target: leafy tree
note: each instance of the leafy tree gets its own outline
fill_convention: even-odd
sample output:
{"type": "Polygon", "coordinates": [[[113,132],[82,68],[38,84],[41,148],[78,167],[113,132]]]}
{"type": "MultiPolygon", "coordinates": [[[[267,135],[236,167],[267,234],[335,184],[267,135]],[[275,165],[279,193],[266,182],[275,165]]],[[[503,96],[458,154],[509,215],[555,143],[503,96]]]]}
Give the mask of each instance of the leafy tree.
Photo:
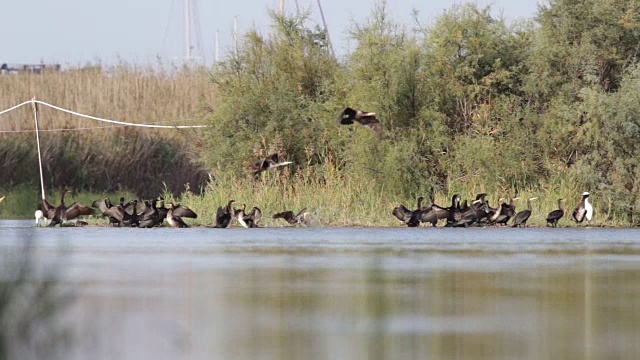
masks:
{"type": "Polygon", "coordinates": [[[329,124],[320,115],[334,91],[335,77],[340,72],[337,63],[329,53],[324,42],[324,34],[317,30],[310,30],[304,26],[306,15],[292,18],[271,14],[274,21],[274,33],[267,38],[254,30],[246,34],[237,51],[232,57],[218,66],[212,74],[212,78],[218,89],[218,101],[212,111],[207,139],[211,151],[204,155],[204,159],[216,176],[227,175],[246,175],[246,166],[249,162],[275,152],[301,165],[315,160],[326,146],[325,129],[329,124]]]}
{"type": "Polygon", "coordinates": [[[473,127],[476,120],[483,112],[483,106],[491,112],[492,104],[499,95],[518,94],[526,56],[523,50],[530,41],[526,31],[517,27],[510,29],[503,20],[494,18],[490,13],[491,7],[480,8],[472,4],[455,5],[438,18],[434,26],[426,31],[425,44],[427,59],[428,78],[432,105],[440,112],[445,113],[449,121],[449,127],[456,133],[465,133],[473,127]]]}
{"type": "Polygon", "coordinates": [[[527,84],[527,89],[532,96],[543,101],[556,97],[568,96],[571,101],[575,101],[578,94],[583,87],[595,86],[607,92],[616,91],[619,87],[625,67],[636,62],[640,40],[640,4],[635,0],[549,0],[547,4],[540,6],[537,18],[540,27],[531,62],[531,71],[527,84]]]}

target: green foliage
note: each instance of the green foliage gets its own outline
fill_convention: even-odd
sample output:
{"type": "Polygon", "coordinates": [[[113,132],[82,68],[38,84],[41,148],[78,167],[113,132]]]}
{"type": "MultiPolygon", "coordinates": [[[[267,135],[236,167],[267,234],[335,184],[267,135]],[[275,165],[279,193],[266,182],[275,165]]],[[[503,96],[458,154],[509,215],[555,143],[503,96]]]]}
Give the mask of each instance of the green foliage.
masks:
{"type": "MultiPolygon", "coordinates": [[[[385,2],[378,3],[364,23],[353,25],[349,31],[355,48],[338,61],[329,50],[325,31],[307,25],[307,14],[291,17],[272,14],[273,28],[267,35],[251,30],[240,39],[237,50],[210,72],[216,98],[206,105],[209,127],[191,137],[198,150],[197,158],[214,180],[203,196],[187,194],[210,220],[217,207],[231,198],[264,207],[267,212],[312,206],[325,224],[385,224],[391,209],[399,202],[412,205],[417,195],[433,196],[441,203],[447,203],[454,192],[469,198],[486,191],[492,200],[513,195],[541,197],[535,205],[543,215],[556,207],[556,200],[561,196],[569,210],[583,191],[591,191],[598,221],[637,224],[640,187],[638,167],[640,127],[640,73],[637,54],[640,42],[640,4],[630,0],[551,0],[540,6],[536,19],[509,24],[490,8],[466,3],[452,6],[425,28],[416,16],[416,31],[395,22],[385,2]],[[345,106],[376,113],[386,133],[381,137],[359,124],[340,126],[335,120],[345,106]],[[265,174],[256,182],[250,175],[249,164],[274,152],[295,164],[265,174]]],[[[56,149],[46,149],[48,182],[61,183],[57,176],[101,190],[126,179],[145,184],[152,176],[174,174],[184,184],[190,168],[185,165],[184,143],[151,142],[143,133],[131,132],[124,136],[94,138],[95,150],[89,150],[73,134],[46,141],[56,149]],[[77,159],[97,159],[112,171],[96,175],[96,167],[78,165],[77,159]],[[105,156],[104,147],[129,156],[105,156]],[[133,164],[145,166],[132,172],[133,164]]],[[[34,159],[33,152],[20,144],[0,142],[0,163],[15,167],[15,157],[3,155],[8,152],[34,159]]],[[[0,173],[2,181],[12,185],[12,179],[0,173]]]]}
{"type": "Polygon", "coordinates": [[[426,50],[426,80],[429,84],[433,105],[439,111],[447,115],[449,127],[456,133],[466,133],[483,114],[483,106],[492,107],[498,96],[519,93],[518,86],[523,76],[526,53],[521,50],[527,47],[530,41],[528,35],[519,27],[509,28],[504,21],[491,16],[489,7],[481,9],[471,4],[455,5],[438,18],[433,28],[427,30],[424,42],[426,50]]]}
{"type": "Polygon", "coordinates": [[[640,39],[640,3],[629,0],[588,0],[584,1],[566,0],[553,0],[540,7],[537,20],[540,24],[540,28],[530,62],[532,70],[528,77],[526,88],[531,95],[542,101],[548,101],[555,97],[563,97],[573,101],[583,87],[596,87],[606,92],[614,91],[618,89],[626,67],[637,62],[638,46],[640,39]]]}
{"type": "Polygon", "coordinates": [[[640,189],[638,180],[640,173],[638,162],[640,155],[640,145],[638,141],[640,137],[640,70],[639,66],[634,66],[623,76],[618,92],[611,94],[593,90],[586,90],[582,92],[583,103],[587,111],[587,120],[581,125],[576,137],[581,141],[592,144],[592,149],[581,149],[584,155],[577,160],[577,165],[586,169],[590,175],[586,184],[601,191],[601,195],[611,200],[611,211],[631,222],[635,222],[634,218],[640,203],[640,189]]]}
{"type": "Polygon", "coordinates": [[[229,175],[247,177],[247,164],[275,152],[299,164],[317,163],[326,153],[326,135],[327,119],[321,114],[337,110],[326,101],[335,90],[334,84],[338,69],[337,64],[319,40],[323,34],[309,31],[303,27],[304,17],[286,18],[272,14],[275,24],[273,37],[265,37],[254,31],[247,34],[234,55],[215,70],[212,77],[219,90],[218,104],[212,114],[207,139],[211,151],[203,157],[217,178],[229,175]]]}
{"type": "MultiPolygon", "coordinates": [[[[477,192],[490,192],[495,197],[519,194],[549,196],[535,205],[553,210],[558,197],[565,197],[567,206],[585,190],[592,191],[597,212],[606,218],[632,222],[639,201],[636,169],[638,125],[635,92],[637,71],[624,71],[636,62],[638,7],[635,2],[594,0],[582,2],[557,0],[541,6],[535,23],[528,21],[510,24],[492,14],[491,7],[481,8],[471,4],[453,5],[430,26],[411,31],[393,21],[385,2],[378,3],[364,24],[354,24],[349,32],[356,45],[340,64],[327,52],[322,31],[305,27],[305,17],[290,18],[274,15],[274,32],[266,37],[254,31],[246,35],[237,53],[215,70],[213,76],[220,98],[210,117],[212,129],[206,133],[210,150],[203,158],[210,169],[215,170],[216,184],[231,193],[229,183],[248,183],[247,164],[274,151],[297,163],[265,183],[298,181],[296,191],[327,183],[328,174],[340,180],[340,190],[352,187],[352,180],[384,194],[384,201],[412,203],[415,196],[432,194],[443,203],[456,191],[472,198],[477,192]],[[335,125],[335,116],[345,106],[377,113],[386,133],[382,139],[360,125],[345,127],[335,125]]],[[[339,192],[352,202],[344,206],[357,206],[358,200],[339,192]]],[[[360,216],[373,216],[367,211],[360,216]]]]}
{"type": "MultiPolygon", "coordinates": [[[[37,208],[41,200],[41,191],[39,185],[19,185],[8,189],[0,189],[0,197],[5,196],[5,198],[0,204],[0,219],[34,219],[34,213],[37,208]]],[[[134,193],[124,191],[116,193],[95,193],[91,192],[71,193],[67,194],[65,200],[68,205],[77,202],[90,207],[93,201],[109,197],[113,200],[122,196],[126,199],[131,199],[138,198],[134,193]]],[[[60,195],[59,191],[46,191],[47,200],[54,205],[59,205],[60,195]]],[[[97,213],[95,216],[100,217],[97,213]]]]}

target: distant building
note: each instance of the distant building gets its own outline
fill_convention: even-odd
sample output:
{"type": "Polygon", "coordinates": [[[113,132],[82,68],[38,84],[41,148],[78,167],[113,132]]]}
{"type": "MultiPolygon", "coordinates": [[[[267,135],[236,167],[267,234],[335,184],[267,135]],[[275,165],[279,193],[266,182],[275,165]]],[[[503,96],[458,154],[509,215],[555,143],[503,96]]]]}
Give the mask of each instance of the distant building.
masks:
{"type": "Polygon", "coordinates": [[[45,71],[60,71],[61,65],[59,64],[34,64],[36,65],[28,64],[13,64],[3,63],[0,67],[0,75],[7,75],[23,73],[27,73],[40,74],[45,71]]]}

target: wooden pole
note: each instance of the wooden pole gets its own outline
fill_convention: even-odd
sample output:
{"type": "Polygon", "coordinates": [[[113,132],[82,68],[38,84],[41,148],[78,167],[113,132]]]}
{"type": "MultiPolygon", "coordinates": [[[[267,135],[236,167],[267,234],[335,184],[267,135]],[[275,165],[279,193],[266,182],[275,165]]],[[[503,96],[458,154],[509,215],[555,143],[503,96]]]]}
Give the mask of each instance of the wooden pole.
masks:
{"type": "Polygon", "coordinates": [[[45,191],[43,177],[42,160],[41,155],[41,151],[39,138],[38,115],[38,110],[36,101],[34,96],[32,99],[32,104],[34,115],[36,135],[37,145],[38,157],[40,177],[42,199],[45,200],[45,191]]]}

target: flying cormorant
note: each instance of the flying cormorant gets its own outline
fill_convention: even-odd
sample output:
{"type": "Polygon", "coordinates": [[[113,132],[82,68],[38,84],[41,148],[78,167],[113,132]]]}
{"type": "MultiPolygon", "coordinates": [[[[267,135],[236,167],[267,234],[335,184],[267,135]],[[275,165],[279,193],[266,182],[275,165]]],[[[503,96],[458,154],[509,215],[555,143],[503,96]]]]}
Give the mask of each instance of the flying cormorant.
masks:
{"type": "Polygon", "coordinates": [[[260,160],[259,160],[251,164],[251,171],[254,179],[259,179],[263,171],[270,170],[293,163],[292,161],[284,161],[280,162],[278,154],[275,153],[265,158],[260,160]]]}
{"type": "Polygon", "coordinates": [[[347,106],[340,114],[338,119],[338,123],[342,125],[351,125],[355,121],[359,123],[373,131],[377,136],[382,137],[384,134],[381,124],[377,118],[375,113],[356,110],[347,106]]]}

